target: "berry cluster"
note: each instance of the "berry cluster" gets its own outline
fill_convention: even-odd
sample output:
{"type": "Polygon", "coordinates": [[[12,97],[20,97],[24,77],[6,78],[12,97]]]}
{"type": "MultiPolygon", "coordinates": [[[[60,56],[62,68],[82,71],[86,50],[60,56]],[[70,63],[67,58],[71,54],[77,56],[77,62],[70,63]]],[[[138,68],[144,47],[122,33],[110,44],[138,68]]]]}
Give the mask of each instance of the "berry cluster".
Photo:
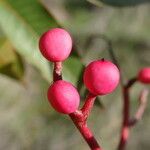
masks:
{"type": "MultiPolygon", "coordinates": [[[[97,60],[92,62],[86,66],[84,72],[83,77],[83,81],[85,85],[89,92],[89,93],[82,108],[78,109],[80,102],[80,97],[78,92],[76,88],[72,84],[68,82],[63,80],[61,74],[61,69],[62,61],[68,58],[71,52],[72,48],[72,39],[70,35],[66,30],[59,28],[54,28],[44,33],[41,37],[39,43],[39,47],[42,54],[47,60],[54,63],[54,67],[53,82],[48,89],[47,96],[50,103],[55,110],[61,113],[69,115],[74,123],[81,133],[84,138],[87,142],[91,149],[92,150],[97,150],[101,150],[101,149],[89,128],[87,127],[86,122],[87,118],[94,103],[96,96],[101,95],[105,95],[110,93],[114,91],[119,83],[120,77],[120,72],[116,65],[110,61],[103,59],[97,60]]],[[[136,119],[129,120],[129,88],[137,81],[146,84],[150,84],[150,68],[147,67],[142,69],[134,79],[130,80],[127,84],[123,85],[124,105],[124,121],[123,121],[121,137],[119,146],[118,150],[122,150],[124,148],[128,135],[129,126],[137,121],[142,115],[143,111],[137,113],[136,119]],[[123,138],[126,137],[126,139],[123,138]]],[[[141,104],[140,109],[144,110],[146,105],[141,104]]],[[[142,100],[146,97],[141,97],[142,100]]]]}
{"type": "MultiPolygon", "coordinates": [[[[85,69],[83,78],[85,85],[90,92],[95,95],[104,95],[112,92],[117,86],[119,82],[120,77],[118,68],[111,62],[103,59],[101,60],[97,60],[90,63],[85,69]]],[[[44,57],[48,60],[52,62],[60,62],[66,59],[69,55],[71,51],[72,45],[72,41],[70,36],[68,32],[63,29],[57,28],[50,30],[43,34],[40,39],[39,44],[40,50],[44,57]]],[[[78,108],[80,99],[76,88],[70,83],[66,81],[60,80],[56,82],[55,82],[49,87],[48,94],[48,99],[51,104],[56,111],[66,114],[69,114],[75,112],[78,108]]]]}

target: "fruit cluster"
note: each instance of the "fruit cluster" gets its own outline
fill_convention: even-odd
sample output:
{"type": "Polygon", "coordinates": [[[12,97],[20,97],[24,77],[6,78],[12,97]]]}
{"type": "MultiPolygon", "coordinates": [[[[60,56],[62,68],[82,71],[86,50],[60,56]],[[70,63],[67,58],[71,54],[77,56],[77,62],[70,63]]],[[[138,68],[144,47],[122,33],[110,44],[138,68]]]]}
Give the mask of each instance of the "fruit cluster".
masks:
{"type": "MultiPolygon", "coordinates": [[[[90,92],[95,95],[103,95],[108,94],[115,90],[119,82],[120,75],[117,66],[110,61],[102,59],[101,60],[97,60],[92,62],[86,67],[84,72],[83,79],[85,85],[90,92]]],[[[48,61],[55,62],[61,62],[68,58],[71,52],[72,48],[72,39],[70,35],[66,30],[59,28],[54,28],[44,33],[41,37],[39,43],[39,47],[42,54],[48,61]]],[[[66,114],[69,114],[73,112],[77,109],[79,105],[80,97],[76,88],[70,83],[66,81],[61,80],[56,82],[55,82],[49,87],[48,92],[48,99],[51,104],[56,111],[66,114]]],[[[141,82],[146,84],[150,84],[150,68],[143,68],[139,73],[137,79],[141,82]]]]}
{"type": "MultiPolygon", "coordinates": [[[[104,95],[112,92],[117,86],[118,85],[120,76],[119,71],[115,64],[114,64],[110,61],[102,59],[101,60],[97,60],[92,62],[86,67],[84,72],[83,79],[85,85],[89,91],[91,93],[96,96],[99,95],[104,95]]],[[[68,57],[71,52],[72,46],[72,41],[71,37],[68,32],[63,29],[59,28],[55,28],[55,29],[50,30],[43,34],[40,39],[39,43],[39,47],[41,52],[46,59],[52,62],[59,62],[63,61],[68,57]]],[[[80,100],[80,98],[79,94],[77,90],[72,84],[68,82],[63,80],[60,80],[55,82],[49,87],[48,92],[48,99],[51,104],[56,111],[66,114],[69,114],[75,112],[78,108],[80,100]]]]}
{"type": "MultiPolygon", "coordinates": [[[[76,88],[69,82],[62,80],[61,71],[62,60],[63,61],[68,58],[71,52],[72,48],[72,39],[69,33],[63,29],[59,28],[55,28],[48,31],[41,36],[39,43],[39,47],[42,54],[47,60],[54,63],[54,67],[53,82],[50,86],[48,90],[47,95],[49,101],[53,108],[57,111],[64,114],[68,114],[88,144],[91,150],[102,150],[98,143],[94,137],[91,131],[86,124],[87,118],[93,106],[95,100],[98,95],[105,95],[110,93],[114,91],[119,83],[120,77],[120,72],[116,65],[109,61],[104,59],[96,60],[87,65],[85,68],[83,76],[83,81],[85,85],[89,92],[89,93],[82,108],[78,109],[80,102],[80,96],[76,88]]],[[[135,124],[142,116],[146,106],[147,98],[148,93],[147,90],[142,90],[140,98],[140,104],[136,114],[131,120],[129,112],[130,109],[129,102],[130,101],[129,92],[130,87],[137,81],[144,84],[150,84],[150,67],[145,68],[141,69],[136,77],[130,80],[126,83],[122,83],[122,89],[124,102],[123,115],[123,121],[120,139],[118,150],[123,150],[127,142],[129,135],[129,128],[135,124]]]]}

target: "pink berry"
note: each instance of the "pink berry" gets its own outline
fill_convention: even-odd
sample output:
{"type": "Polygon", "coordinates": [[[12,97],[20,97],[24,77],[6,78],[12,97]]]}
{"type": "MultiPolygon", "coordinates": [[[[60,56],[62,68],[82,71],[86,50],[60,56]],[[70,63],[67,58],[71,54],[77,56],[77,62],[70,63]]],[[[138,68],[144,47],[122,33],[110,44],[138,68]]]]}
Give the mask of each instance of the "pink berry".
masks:
{"type": "Polygon", "coordinates": [[[146,68],[141,69],[139,73],[138,74],[138,80],[143,83],[146,84],[150,84],[150,67],[146,67],[146,68]]]}
{"type": "Polygon", "coordinates": [[[84,74],[83,79],[86,86],[89,91],[95,95],[104,95],[112,92],[117,86],[119,82],[120,76],[120,74],[118,68],[112,62],[105,60],[101,59],[103,60],[99,60],[91,62],[86,68],[84,72],[84,74]]]}
{"type": "Polygon", "coordinates": [[[51,104],[55,110],[61,113],[68,114],[75,112],[75,109],[76,111],[79,105],[80,99],[80,97],[77,90],[76,89],[71,83],[61,80],[54,82],[49,88],[47,93],[48,99],[51,104]]]}
{"type": "Polygon", "coordinates": [[[63,29],[59,28],[54,28],[44,33],[41,37],[39,43],[39,47],[41,52],[44,57],[50,61],[55,62],[57,62],[65,60],[69,55],[71,51],[72,47],[72,41],[71,37],[68,32],[63,29]]]}

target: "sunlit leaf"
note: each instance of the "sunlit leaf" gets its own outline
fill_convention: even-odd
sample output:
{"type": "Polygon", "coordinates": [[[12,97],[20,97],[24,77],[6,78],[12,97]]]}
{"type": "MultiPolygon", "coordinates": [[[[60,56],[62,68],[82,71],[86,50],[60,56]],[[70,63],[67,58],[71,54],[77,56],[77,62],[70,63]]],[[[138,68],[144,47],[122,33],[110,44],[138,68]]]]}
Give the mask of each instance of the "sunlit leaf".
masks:
{"type": "Polygon", "coordinates": [[[38,48],[38,43],[39,35],[44,31],[50,28],[58,26],[58,25],[55,21],[36,0],[7,0],[5,1],[0,1],[0,26],[3,31],[12,43],[15,48],[17,51],[19,53],[29,62],[38,68],[42,73],[44,77],[48,80],[50,80],[50,68],[48,63],[41,55],[38,48]]]}
{"type": "MultiPolygon", "coordinates": [[[[51,28],[57,27],[59,26],[57,22],[54,19],[51,14],[48,13],[37,0],[8,0],[4,1],[0,1],[0,26],[13,45],[17,51],[22,56],[29,62],[40,70],[45,78],[49,81],[52,79],[51,72],[51,68],[47,60],[43,58],[44,57],[40,54],[38,46],[38,41],[41,34],[45,31],[51,28]]],[[[81,66],[79,60],[75,60],[71,58],[67,62],[69,63],[65,63],[64,68],[65,77],[73,82],[77,82],[80,66],[76,71],[76,73],[72,73],[72,68],[71,64],[75,66],[77,61],[78,64],[76,65],[81,66]]]]}
{"type": "Polygon", "coordinates": [[[10,77],[17,79],[21,79],[23,77],[24,71],[24,66],[21,58],[14,50],[11,44],[7,41],[3,42],[1,42],[0,51],[0,73],[4,74],[10,77]]]}

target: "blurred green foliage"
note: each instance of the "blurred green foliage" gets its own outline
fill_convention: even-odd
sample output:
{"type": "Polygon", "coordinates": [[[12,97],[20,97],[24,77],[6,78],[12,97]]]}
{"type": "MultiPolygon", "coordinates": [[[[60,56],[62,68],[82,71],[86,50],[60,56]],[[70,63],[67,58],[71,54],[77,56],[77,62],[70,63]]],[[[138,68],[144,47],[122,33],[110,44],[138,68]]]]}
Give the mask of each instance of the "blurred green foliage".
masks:
{"type": "Polygon", "coordinates": [[[10,77],[21,80],[21,79],[24,74],[24,67],[23,62],[21,58],[13,49],[12,45],[6,40],[8,39],[1,39],[0,44],[1,42],[0,49],[1,49],[0,52],[0,73],[2,73],[9,76],[10,77]]]}
{"type": "MultiPolygon", "coordinates": [[[[111,42],[117,58],[123,70],[123,74],[125,78],[130,78],[136,75],[139,68],[150,65],[150,16],[149,12],[150,8],[148,0],[89,0],[85,1],[77,0],[24,0],[0,0],[0,84],[0,145],[0,149],[9,150],[30,150],[34,149],[39,150],[70,150],[88,149],[87,145],[74,127],[71,121],[67,117],[56,113],[49,105],[46,99],[46,92],[49,85],[52,80],[52,64],[43,58],[38,49],[38,41],[41,34],[48,29],[56,27],[63,27],[70,31],[73,37],[74,45],[74,49],[70,58],[64,62],[63,73],[64,79],[69,81],[79,88],[82,99],[86,92],[82,82],[82,74],[84,66],[92,60],[102,58],[111,59],[108,52],[108,44],[105,39],[98,37],[87,43],[88,38],[96,34],[106,36],[111,42]]],[[[114,93],[101,98],[105,109],[100,109],[99,105],[96,105],[89,120],[89,125],[93,130],[97,138],[105,149],[110,150],[115,150],[118,142],[121,119],[122,103],[121,98],[120,87],[114,93]]],[[[131,132],[131,138],[128,144],[127,150],[150,150],[150,145],[148,139],[150,139],[150,121],[149,117],[150,113],[150,103],[149,103],[143,119],[131,132]]],[[[132,101],[131,102],[132,109],[131,113],[135,112],[137,105],[137,99],[139,92],[144,86],[138,84],[134,86],[131,92],[132,101]]]]}
{"type": "Polygon", "coordinates": [[[117,6],[131,6],[140,4],[145,3],[150,1],[148,0],[100,0],[103,2],[110,5],[117,6]]]}

